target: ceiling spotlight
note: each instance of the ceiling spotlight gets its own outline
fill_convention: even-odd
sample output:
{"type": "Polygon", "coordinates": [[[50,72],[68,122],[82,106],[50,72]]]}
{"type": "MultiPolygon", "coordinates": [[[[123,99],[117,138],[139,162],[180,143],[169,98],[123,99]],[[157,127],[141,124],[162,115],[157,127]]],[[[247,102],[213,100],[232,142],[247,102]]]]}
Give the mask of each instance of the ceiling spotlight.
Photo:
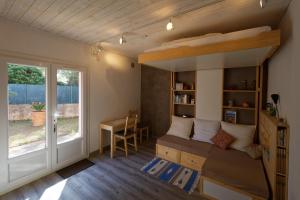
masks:
{"type": "Polygon", "coordinates": [[[125,43],[126,43],[126,41],[123,35],[122,35],[119,40],[119,42],[121,45],[125,43]]]}
{"type": "Polygon", "coordinates": [[[263,8],[266,6],[267,2],[267,0],[260,0],[260,7],[263,8]]]}
{"type": "Polygon", "coordinates": [[[167,31],[170,31],[174,29],[173,23],[172,22],[170,18],[170,21],[167,23],[166,28],[167,31]]]}

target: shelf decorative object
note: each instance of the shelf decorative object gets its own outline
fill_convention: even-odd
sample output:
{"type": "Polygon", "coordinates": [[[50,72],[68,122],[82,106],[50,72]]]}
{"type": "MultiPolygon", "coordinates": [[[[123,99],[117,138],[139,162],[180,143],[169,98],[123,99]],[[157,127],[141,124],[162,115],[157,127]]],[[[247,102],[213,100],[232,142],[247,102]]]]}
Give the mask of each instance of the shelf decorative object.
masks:
{"type": "Polygon", "coordinates": [[[183,83],[176,83],[175,85],[175,89],[178,90],[183,90],[183,83]]]}
{"type": "Polygon", "coordinates": [[[278,103],[279,99],[279,95],[277,94],[271,94],[271,97],[273,101],[275,106],[275,110],[277,118],[278,120],[279,118],[278,103]]]}

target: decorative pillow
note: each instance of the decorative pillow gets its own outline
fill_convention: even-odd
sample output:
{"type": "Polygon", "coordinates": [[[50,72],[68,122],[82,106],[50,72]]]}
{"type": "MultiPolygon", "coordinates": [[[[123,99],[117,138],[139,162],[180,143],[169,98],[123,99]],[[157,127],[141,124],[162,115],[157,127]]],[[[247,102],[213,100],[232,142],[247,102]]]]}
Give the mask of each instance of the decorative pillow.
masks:
{"type": "Polygon", "coordinates": [[[245,151],[245,147],[250,146],[248,145],[253,144],[253,138],[255,133],[256,127],[255,125],[246,125],[234,124],[221,121],[221,128],[225,131],[237,139],[232,143],[230,147],[237,150],[244,151],[245,151]]]}
{"type": "Polygon", "coordinates": [[[211,140],[214,144],[222,149],[224,149],[224,150],[228,148],[233,141],[234,143],[235,138],[223,130],[221,129],[219,129],[218,133],[212,138],[211,139],[211,140]]]}
{"type": "Polygon", "coordinates": [[[198,119],[194,119],[194,134],[192,139],[195,140],[209,143],[213,143],[212,142],[210,139],[215,136],[220,128],[221,125],[219,121],[206,120],[198,119]]]}
{"type": "Polygon", "coordinates": [[[249,145],[249,146],[245,148],[246,153],[252,158],[255,159],[260,159],[262,156],[262,146],[257,144],[253,144],[249,145]]]}
{"type": "Polygon", "coordinates": [[[167,135],[171,135],[179,137],[186,139],[190,139],[190,136],[192,128],[193,122],[193,118],[185,118],[174,116],[172,116],[172,123],[170,128],[167,133],[167,135]]]}

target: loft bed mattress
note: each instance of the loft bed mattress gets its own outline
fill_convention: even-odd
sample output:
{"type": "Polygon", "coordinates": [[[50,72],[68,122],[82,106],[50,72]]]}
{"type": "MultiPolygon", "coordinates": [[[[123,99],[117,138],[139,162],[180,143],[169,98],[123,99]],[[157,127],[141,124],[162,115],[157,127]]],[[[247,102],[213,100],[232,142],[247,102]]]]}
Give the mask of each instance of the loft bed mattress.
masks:
{"type": "Polygon", "coordinates": [[[193,37],[189,38],[185,38],[164,43],[159,47],[149,49],[144,51],[144,52],[148,52],[159,51],[174,48],[186,46],[192,47],[195,46],[199,46],[203,45],[212,44],[223,42],[236,40],[256,36],[263,32],[268,32],[272,30],[271,27],[267,26],[262,26],[264,27],[260,27],[249,29],[244,30],[228,33],[223,34],[221,33],[212,33],[201,36],[193,37]]]}

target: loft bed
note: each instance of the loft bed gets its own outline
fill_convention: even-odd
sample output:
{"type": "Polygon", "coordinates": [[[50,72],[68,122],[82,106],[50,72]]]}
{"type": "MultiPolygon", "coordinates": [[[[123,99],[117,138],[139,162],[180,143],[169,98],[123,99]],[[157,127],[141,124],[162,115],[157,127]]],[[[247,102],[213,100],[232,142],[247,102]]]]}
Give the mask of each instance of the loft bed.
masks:
{"type": "Polygon", "coordinates": [[[164,44],[160,47],[147,50],[138,56],[138,61],[140,64],[144,64],[170,71],[189,71],[203,69],[236,67],[259,66],[276,51],[280,44],[280,30],[273,30],[269,27],[260,27],[256,28],[224,34],[210,34],[200,37],[188,38],[175,41],[164,44]]]}

